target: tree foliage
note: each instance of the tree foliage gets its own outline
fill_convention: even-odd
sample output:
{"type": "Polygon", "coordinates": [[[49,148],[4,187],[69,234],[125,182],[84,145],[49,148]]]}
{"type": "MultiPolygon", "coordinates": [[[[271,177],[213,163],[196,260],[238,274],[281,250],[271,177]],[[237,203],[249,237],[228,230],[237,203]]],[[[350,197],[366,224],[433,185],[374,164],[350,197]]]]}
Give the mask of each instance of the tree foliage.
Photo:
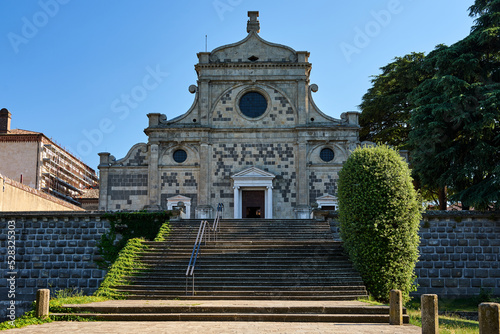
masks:
{"type": "Polygon", "coordinates": [[[410,112],[414,107],[412,103],[408,98],[409,93],[414,89],[428,77],[421,69],[421,64],[424,59],[424,53],[413,53],[400,57],[396,57],[394,61],[387,65],[381,68],[382,73],[375,76],[372,80],[373,85],[363,97],[362,103],[360,106],[362,113],[360,117],[360,124],[362,128],[360,134],[361,141],[370,141],[380,144],[387,144],[399,148],[405,148],[408,138],[410,127],[408,123],[410,118],[410,112]]]}
{"type": "Polygon", "coordinates": [[[500,0],[486,1],[477,1],[470,9],[471,15],[480,15],[468,37],[450,46],[441,45],[428,55],[423,63],[423,70],[432,75],[409,94],[415,107],[411,114],[411,122],[410,145],[412,149],[412,162],[415,173],[423,184],[447,187],[453,191],[452,199],[459,201],[466,207],[473,206],[477,209],[486,209],[493,203],[497,203],[500,196],[500,177],[497,166],[500,162],[500,34],[500,0]]]}
{"type": "Polygon", "coordinates": [[[408,166],[396,152],[386,146],[357,148],[349,157],[339,175],[339,214],[341,225],[340,231],[344,246],[367,287],[368,291],[378,300],[388,302],[390,289],[400,289],[406,301],[409,297],[409,293],[414,290],[414,268],[418,258],[420,211],[420,205],[417,194],[413,186],[408,166]]]}
{"type": "Polygon", "coordinates": [[[475,0],[468,13],[476,19],[469,35],[451,46],[441,45],[425,57],[420,53],[414,53],[398,59],[382,68],[382,73],[373,80],[373,86],[363,98],[360,122],[363,127],[360,138],[411,150],[411,162],[415,178],[421,187],[432,192],[441,190],[441,206],[446,207],[444,188],[448,190],[452,200],[461,202],[464,208],[471,206],[477,209],[499,208],[500,188],[500,176],[498,168],[500,159],[500,0],[475,0]]]}

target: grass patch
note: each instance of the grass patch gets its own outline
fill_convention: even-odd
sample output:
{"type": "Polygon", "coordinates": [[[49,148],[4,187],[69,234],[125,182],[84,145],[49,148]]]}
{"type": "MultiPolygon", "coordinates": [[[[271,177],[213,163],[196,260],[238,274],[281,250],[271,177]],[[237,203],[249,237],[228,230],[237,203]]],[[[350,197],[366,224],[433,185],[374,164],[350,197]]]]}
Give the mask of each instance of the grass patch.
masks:
{"type": "MultiPolygon", "coordinates": [[[[50,315],[52,313],[71,313],[71,310],[63,308],[62,305],[67,304],[84,304],[94,302],[99,302],[109,300],[109,298],[92,296],[84,296],[82,292],[75,289],[63,289],[55,292],[49,303],[49,315],[50,316],[44,319],[40,319],[35,316],[35,301],[32,306],[32,310],[27,312],[23,315],[15,319],[15,321],[6,321],[0,324],[0,330],[4,330],[16,328],[20,328],[32,325],[38,325],[55,321],[54,317],[50,315]]],[[[63,317],[58,317],[57,320],[72,321],[92,321],[92,319],[83,318],[74,316],[67,316],[63,317]]]]}
{"type": "MultiPolygon", "coordinates": [[[[470,320],[464,319],[457,316],[439,316],[439,334],[479,334],[479,322],[470,320]]],[[[421,317],[421,313],[420,308],[419,310],[407,308],[407,311],[410,317],[410,324],[421,327],[422,325],[421,317]]]]}
{"type": "Polygon", "coordinates": [[[113,264],[98,289],[94,294],[94,296],[101,297],[105,297],[113,299],[121,299],[125,297],[125,294],[118,292],[114,286],[122,284],[126,284],[125,279],[126,276],[130,276],[138,273],[147,268],[147,266],[139,261],[139,253],[148,249],[148,246],[143,243],[144,239],[140,238],[134,238],[129,240],[124,248],[120,251],[117,259],[113,264]]]}
{"type": "Polygon", "coordinates": [[[384,304],[377,301],[370,295],[366,298],[359,298],[356,300],[362,302],[366,303],[370,305],[377,306],[387,305],[388,304],[384,304]]]}
{"type": "Polygon", "coordinates": [[[166,241],[169,235],[171,230],[169,222],[165,222],[160,228],[157,235],[154,240],[156,242],[161,242],[166,241]]]}

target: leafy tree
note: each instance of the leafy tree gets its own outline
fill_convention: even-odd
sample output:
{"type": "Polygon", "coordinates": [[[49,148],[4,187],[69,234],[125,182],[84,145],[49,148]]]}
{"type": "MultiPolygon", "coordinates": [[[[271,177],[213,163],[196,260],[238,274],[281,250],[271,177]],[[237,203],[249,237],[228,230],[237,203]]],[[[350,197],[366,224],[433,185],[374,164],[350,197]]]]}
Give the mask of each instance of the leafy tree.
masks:
{"type": "Polygon", "coordinates": [[[363,97],[362,103],[360,106],[362,113],[360,117],[360,124],[362,128],[360,134],[361,141],[371,141],[380,144],[387,144],[399,148],[405,148],[410,130],[409,122],[411,109],[415,108],[407,96],[430,75],[422,71],[421,65],[425,58],[424,53],[412,53],[401,57],[396,57],[393,62],[381,68],[382,73],[375,76],[372,80],[373,85],[363,97]]]}
{"type": "Polygon", "coordinates": [[[477,0],[470,10],[472,16],[479,15],[469,36],[451,46],[440,45],[428,55],[422,65],[422,70],[433,76],[413,90],[409,97],[414,105],[410,121],[412,128],[409,138],[412,149],[412,164],[415,173],[422,184],[442,188],[447,187],[455,193],[451,198],[462,202],[465,209],[471,206],[481,209],[486,209],[493,203],[497,204],[500,196],[500,177],[497,166],[500,161],[500,103],[500,0],[477,0]]]}
{"type": "Polygon", "coordinates": [[[371,294],[378,300],[388,302],[390,289],[400,289],[406,301],[409,297],[409,293],[414,290],[414,268],[418,258],[420,215],[420,206],[407,163],[393,150],[385,146],[357,148],[347,160],[339,174],[339,216],[341,224],[340,232],[345,248],[371,294]]]}

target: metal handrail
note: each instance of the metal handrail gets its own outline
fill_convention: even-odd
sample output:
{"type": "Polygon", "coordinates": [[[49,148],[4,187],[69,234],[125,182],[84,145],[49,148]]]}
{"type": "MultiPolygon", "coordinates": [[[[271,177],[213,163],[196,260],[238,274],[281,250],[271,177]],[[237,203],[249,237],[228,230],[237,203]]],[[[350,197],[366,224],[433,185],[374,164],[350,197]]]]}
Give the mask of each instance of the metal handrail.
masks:
{"type": "Polygon", "coordinates": [[[205,235],[205,245],[206,243],[205,229],[207,228],[208,222],[209,221],[201,221],[200,225],[194,246],[192,252],[188,266],[186,272],[186,294],[187,296],[188,284],[188,276],[192,276],[192,282],[193,296],[194,294],[194,270],[198,256],[200,247],[204,237],[205,235]]]}
{"type": "Polygon", "coordinates": [[[216,218],[215,216],[214,222],[212,228],[213,233],[214,231],[214,239],[215,243],[218,239],[219,225],[219,224],[221,217],[222,219],[223,210],[224,206],[223,203],[219,203],[217,207],[216,218]]]}
{"type": "Polygon", "coordinates": [[[186,272],[186,296],[188,293],[188,277],[192,275],[192,295],[196,294],[195,293],[195,278],[194,271],[200,248],[201,244],[204,239],[205,246],[208,238],[209,243],[211,241],[210,234],[210,230],[214,231],[214,236],[213,240],[217,241],[218,237],[219,227],[219,222],[222,217],[224,205],[220,202],[217,207],[217,212],[211,229],[208,221],[201,221],[197,236],[193,248],[191,256],[186,272]],[[205,230],[207,230],[207,234],[205,234],[205,230]]]}

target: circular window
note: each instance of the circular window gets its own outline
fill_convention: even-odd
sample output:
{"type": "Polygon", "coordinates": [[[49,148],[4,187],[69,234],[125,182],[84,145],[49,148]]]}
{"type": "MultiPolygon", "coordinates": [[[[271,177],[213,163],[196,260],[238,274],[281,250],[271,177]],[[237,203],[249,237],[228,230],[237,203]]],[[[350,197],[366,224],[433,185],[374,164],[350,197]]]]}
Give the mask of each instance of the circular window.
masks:
{"type": "Polygon", "coordinates": [[[334,158],[334,153],[332,149],[328,148],[323,148],[320,152],[320,157],[323,161],[328,162],[332,161],[334,158]]]}
{"type": "Polygon", "coordinates": [[[239,103],[239,107],[242,113],[246,116],[252,118],[257,118],[263,115],[267,109],[267,101],[265,97],[261,94],[257,92],[248,92],[241,97],[239,103]]]}
{"type": "Polygon", "coordinates": [[[187,158],[187,154],[185,150],[179,149],[180,150],[176,150],[173,154],[173,158],[175,162],[179,163],[183,163],[187,158]]]}

